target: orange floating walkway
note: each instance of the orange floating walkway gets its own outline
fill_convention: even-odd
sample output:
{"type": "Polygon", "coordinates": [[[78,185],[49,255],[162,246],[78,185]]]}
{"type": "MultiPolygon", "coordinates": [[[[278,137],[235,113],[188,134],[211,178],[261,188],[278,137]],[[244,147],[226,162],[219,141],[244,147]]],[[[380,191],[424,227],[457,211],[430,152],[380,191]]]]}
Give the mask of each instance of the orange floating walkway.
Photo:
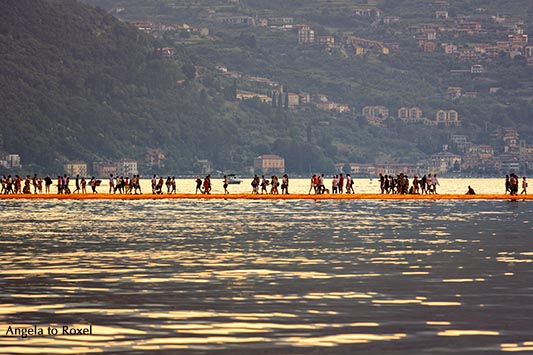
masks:
{"type": "Polygon", "coordinates": [[[0,195],[0,199],[10,200],[13,199],[56,199],[79,200],[137,200],[160,199],[224,199],[228,200],[239,199],[268,200],[533,200],[533,195],[518,195],[514,196],[499,194],[478,194],[474,195],[454,194],[420,195],[372,194],[360,193],[362,194],[323,194],[319,195],[311,194],[297,194],[281,195],[261,194],[257,195],[251,194],[230,194],[226,195],[222,194],[156,194],[117,194],[99,193],[95,194],[89,193],[87,194],[18,194],[0,195]]]}

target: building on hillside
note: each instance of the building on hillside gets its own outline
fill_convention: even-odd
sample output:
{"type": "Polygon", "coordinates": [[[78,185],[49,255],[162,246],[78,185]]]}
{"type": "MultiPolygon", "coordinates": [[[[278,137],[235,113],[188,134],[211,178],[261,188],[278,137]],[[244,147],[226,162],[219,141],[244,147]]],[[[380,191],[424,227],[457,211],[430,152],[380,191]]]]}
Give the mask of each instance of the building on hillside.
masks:
{"type": "Polygon", "coordinates": [[[151,149],[147,151],[146,156],[146,160],[145,158],[148,167],[151,168],[155,168],[160,169],[164,167],[164,162],[166,158],[164,153],[162,152],[158,149],[151,149]]]}
{"type": "Polygon", "coordinates": [[[505,145],[505,150],[506,152],[513,149],[514,148],[518,148],[520,140],[519,139],[519,135],[517,131],[513,129],[504,129],[502,137],[502,139],[505,145]]]}
{"type": "Polygon", "coordinates": [[[268,20],[268,25],[278,26],[282,25],[293,24],[294,22],[294,18],[292,17],[269,17],[268,20]]]}
{"type": "Polygon", "coordinates": [[[462,158],[458,155],[453,154],[449,152],[440,152],[432,155],[429,160],[430,164],[430,170],[439,173],[445,173],[449,171],[456,170],[456,171],[460,170],[462,158]]]}
{"type": "Polygon", "coordinates": [[[500,155],[495,158],[495,168],[502,172],[508,173],[510,172],[519,173],[521,169],[522,164],[519,155],[510,153],[505,153],[500,155]]]}
{"type": "Polygon", "coordinates": [[[305,25],[304,25],[299,28],[298,33],[298,44],[303,45],[313,43],[315,42],[315,31],[310,28],[312,27],[305,25]]]}
{"type": "Polygon", "coordinates": [[[164,59],[170,59],[174,57],[175,53],[175,48],[171,47],[160,47],[153,50],[156,57],[164,59]]]}
{"type": "Polygon", "coordinates": [[[97,177],[106,177],[110,175],[110,174],[117,175],[117,168],[115,163],[107,161],[99,161],[97,162],[93,162],[93,175],[97,177]]]}
{"type": "Polygon", "coordinates": [[[19,154],[0,154],[0,165],[4,166],[5,168],[12,169],[18,169],[22,167],[21,160],[21,158],[19,154]]]}
{"type": "Polygon", "coordinates": [[[364,54],[368,52],[371,53],[388,55],[390,53],[390,49],[384,43],[367,39],[354,36],[346,36],[342,39],[345,45],[349,50],[351,49],[355,55],[360,55],[364,54]]]}
{"type": "MultiPolygon", "coordinates": [[[[365,176],[372,177],[377,175],[376,172],[376,167],[374,164],[352,163],[347,164],[350,166],[350,171],[344,173],[349,173],[353,176],[365,176]]],[[[341,167],[344,168],[345,164],[341,167]]]]}
{"type": "Polygon", "coordinates": [[[425,118],[422,119],[422,123],[427,126],[438,126],[439,123],[435,120],[429,119],[425,117],[425,118]]]}
{"type": "Polygon", "coordinates": [[[335,111],[340,112],[338,113],[343,113],[350,112],[351,110],[349,105],[343,104],[337,104],[337,108],[336,106],[335,111]]]}
{"type": "Polygon", "coordinates": [[[362,115],[367,118],[373,117],[385,119],[389,117],[389,110],[387,107],[381,106],[365,106],[362,111],[362,115]]]}
{"type": "Polygon", "coordinates": [[[519,45],[523,47],[524,46],[528,44],[528,35],[526,34],[520,33],[522,34],[514,34],[508,35],[508,41],[510,46],[515,45],[519,45]]]}
{"type": "Polygon", "coordinates": [[[265,154],[258,157],[254,159],[254,170],[263,174],[279,173],[280,174],[285,172],[285,159],[277,155],[265,154]]]}
{"type": "Polygon", "coordinates": [[[481,74],[485,72],[485,69],[483,65],[479,64],[474,64],[476,65],[472,65],[471,68],[470,72],[473,74],[481,74]]]}
{"type": "Polygon", "coordinates": [[[469,21],[471,22],[463,22],[459,24],[456,30],[456,33],[464,33],[472,35],[477,34],[482,31],[482,27],[481,23],[473,21],[469,21]]]}
{"type": "Polygon", "coordinates": [[[489,58],[495,58],[499,56],[500,56],[501,53],[504,52],[502,49],[496,46],[491,46],[486,48],[485,49],[485,56],[489,58]]]}
{"type": "Polygon", "coordinates": [[[248,25],[255,26],[255,20],[253,17],[247,16],[222,16],[218,18],[218,21],[224,23],[235,24],[248,25]]]}
{"type": "Polygon", "coordinates": [[[428,53],[432,53],[436,52],[436,47],[437,49],[436,43],[432,41],[424,40],[423,42],[422,40],[422,45],[421,45],[423,52],[428,53]]]}
{"type": "Polygon", "coordinates": [[[437,19],[448,19],[449,15],[447,10],[437,10],[435,13],[436,20],[437,19]]]}
{"type": "Polygon", "coordinates": [[[479,94],[478,92],[474,91],[468,91],[463,94],[463,97],[469,99],[477,98],[479,94]]]}
{"type": "Polygon", "coordinates": [[[271,94],[271,106],[279,108],[294,108],[300,105],[300,94],[285,91],[284,85],[279,85],[277,90],[273,90],[271,94]]]}
{"type": "Polygon", "coordinates": [[[309,93],[300,92],[299,95],[299,101],[301,105],[307,104],[311,102],[311,97],[309,93]]]}
{"type": "Polygon", "coordinates": [[[457,54],[458,52],[458,46],[453,44],[448,44],[444,46],[444,52],[447,54],[457,54]]]}
{"type": "Polygon", "coordinates": [[[357,9],[353,9],[353,14],[357,16],[377,17],[382,17],[382,13],[383,14],[381,10],[377,8],[355,8],[357,9]]]}
{"type": "Polygon", "coordinates": [[[451,143],[456,147],[458,151],[464,152],[471,147],[472,144],[470,143],[465,135],[456,135],[452,134],[450,138],[451,143]]]}
{"type": "Polygon", "coordinates": [[[64,172],[70,176],[80,175],[81,176],[87,176],[88,172],[87,165],[87,163],[82,161],[71,161],[64,164],[64,172]]]}
{"type": "Polygon", "coordinates": [[[450,111],[442,110],[438,110],[436,114],[436,120],[437,124],[441,124],[447,126],[458,126],[461,124],[459,118],[458,112],[454,110],[448,110],[450,111]]]}
{"type": "Polygon", "coordinates": [[[138,173],[137,161],[136,160],[128,159],[121,159],[115,162],[116,168],[116,174],[120,176],[127,176],[131,177],[133,175],[137,175],[138,173]]]}
{"type": "Polygon", "coordinates": [[[437,38],[437,30],[434,28],[425,28],[421,29],[421,34],[420,38],[421,40],[430,41],[435,41],[437,38]]]}
{"type": "Polygon", "coordinates": [[[423,113],[421,109],[417,107],[401,107],[398,111],[398,118],[404,122],[409,123],[416,123],[422,121],[423,115],[423,113]]]}
{"type": "Polygon", "coordinates": [[[479,158],[484,160],[491,159],[494,157],[494,149],[492,146],[488,145],[478,145],[470,148],[470,152],[474,152],[478,154],[479,158]]]}
{"type": "Polygon", "coordinates": [[[324,103],[318,103],[316,104],[317,108],[319,108],[325,111],[335,111],[341,113],[350,112],[350,108],[348,105],[335,103],[333,102],[326,102],[324,103]]]}
{"type": "Polygon", "coordinates": [[[150,33],[154,31],[154,24],[150,22],[146,21],[136,21],[131,23],[134,26],[140,31],[147,33],[150,33]]]}
{"type": "Polygon", "coordinates": [[[380,164],[376,165],[375,170],[375,175],[379,175],[380,173],[383,175],[396,176],[402,173],[409,177],[413,177],[417,175],[420,176],[419,173],[420,171],[424,170],[421,164],[410,164],[392,163],[390,164],[380,164]]]}
{"type": "Polygon", "coordinates": [[[266,95],[256,93],[240,91],[240,89],[237,93],[236,98],[238,100],[243,100],[258,99],[262,102],[267,104],[271,104],[272,102],[272,97],[270,97],[266,95]]]}
{"type": "Polygon", "coordinates": [[[494,167],[494,148],[488,145],[473,145],[463,154],[461,167],[465,169],[470,169],[480,167],[494,167]]]}
{"type": "Polygon", "coordinates": [[[459,99],[462,95],[462,88],[460,87],[448,87],[447,90],[447,96],[449,99],[454,100],[459,99]]]}
{"type": "Polygon", "coordinates": [[[400,17],[396,16],[385,16],[383,19],[383,23],[386,24],[391,24],[398,23],[400,21],[400,17]]]}
{"type": "Polygon", "coordinates": [[[461,50],[459,56],[464,59],[475,59],[479,57],[480,55],[474,49],[470,48],[466,48],[461,50]]]}
{"type": "Polygon", "coordinates": [[[328,46],[334,46],[335,44],[335,37],[331,36],[319,36],[317,37],[316,38],[317,42],[320,44],[328,46]]]}
{"type": "Polygon", "coordinates": [[[376,117],[366,117],[366,120],[368,124],[373,126],[383,128],[385,127],[384,120],[384,119],[376,117]]]}
{"type": "Polygon", "coordinates": [[[300,105],[300,96],[296,93],[289,92],[286,94],[287,106],[290,108],[294,108],[300,105]]]}

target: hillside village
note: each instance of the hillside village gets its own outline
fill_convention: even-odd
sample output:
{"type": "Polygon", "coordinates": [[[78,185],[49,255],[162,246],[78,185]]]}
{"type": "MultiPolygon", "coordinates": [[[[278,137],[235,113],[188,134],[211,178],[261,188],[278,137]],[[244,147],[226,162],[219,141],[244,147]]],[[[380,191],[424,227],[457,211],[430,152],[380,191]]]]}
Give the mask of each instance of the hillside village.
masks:
{"type": "MultiPolygon", "coordinates": [[[[216,67],[219,73],[236,82],[254,82],[265,86],[261,93],[235,88],[235,99],[240,100],[256,99],[275,108],[287,110],[304,110],[310,107],[365,120],[367,124],[382,129],[394,129],[390,123],[406,125],[422,125],[438,127],[458,127],[441,150],[431,155],[428,160],[404,164],[390,164],[382,165],[349,163],[352,173],[371,176],[380,172],[387,173],[404,170],[410,171],[426,169],[443,173],[464,171],[493,173],[514,170],[519,171],[533,165],[533,146],[519,139],[519,132],[512,129],[500,130],[491,134],[496,145],[479,144],[469,141],[466,135],[462,134],[460,112],[445,107],[426,113],[419,107],[388,107],[381,105],[365,105],[361,108],[329,99],[328,93],[285,89],[284,84],[269,78],[241,72],[236,68],[229,68],[223,63],[218,63],[216,67]]],[[[462,69],[451,70],[449,75],[484,75],[487,70],[487,64],[496,58],[512,60],[523,60],[526,65],[533,66],[533,47],[525,30],[526,26],[523,21],[479,8],[470,14],[451,14],[448,10],[450,4],[446,1],[434,1],[433,17],[416,24],[405,23],[402,17],[389,14],[376,6],[352,7],[352,16],[369,20],[371,28],[392,30],[396,36],[405,35],[415,40],[421,53],[442,53],[453,58],[462,69]]],[[[297,49],[311,54],[315,51],[346,57],[372,57],[387,56],[402,49],[400,43],[374,40],[339,31],[321,33],[311,24],[291,16],[265,15],[257,14],[253,16],[236,12],[220,12],[212,8],[206,10],[201,19],[203,24],[265,28],[279,36],[294,36],[294,44],[297,49]]],[[[198,27],[188,24],[166,24],[141,21],[132,23],[140,30],[158,37],[172,36],[182,39],[211,40],[212,31],[209,27],[198,27]]],[[[474,99],[483,93],[465,90],[461,87],[447,86],[444,96],[450,101],[474,99]]],[[[173,48],[163,48],[165,58],[172,58],[173,48]]],[[[501,87],[490,87],[486,94],[493,95],[500,91],[501,87]]],[[[342,170],[346,164],[336,163],[337,170],[342,170]]]]}
{"type": "MultiPolygon", "coordinates": [[[[217,106],[218,114],[246,132],[238,138],[254,147],[241,162],[229,165],[244,172],[254,171],[252,157],[264,154],[285,157],[288,171],[312,148],[314,159],[320,158],[321,169],[373,176],[380,172],[425,171],[454,174],[501,174],[511,170],[524,173],[533,169],[533,130],[530,123],[533,99],[533,45],[529,41],[531,10],[525,2],[521,11],[518,0],[505,9],[488,0],[486,7],[475,7],[455,1],[429,0],[419,6],[409,1],[401,6],[389,0],[331,1],[313,0],[309,2],[265,4],[253,1],[215,0],[205,3],[160,1],[157,7],[143,0],[129,1],[83,0],[92,5],[96,5],[141,32],[137,39],[150,37],[156,45],[150,48],[149,60],[175,71],[177,79],[167,85],[180,94],[195,95],[217,106]],[[258,138],[263,125],[258,118],[272,120],[267,136],[258,138]],[[280,121],[288,128],[282,132],[277,127],[280,121]],[[257,116],[247,122],[244,113],[257,116]]],[[[179,157],[166,146],[151,142],[133,154],[116,156],[95,154],[92,160],[63,156],[63,164],[84,164],[95,172],[104,173],[113,169],[142,171],[171,167],[179,157]],[[155,166],[151,155],[161,157],[155,166]],[[126,169],[121,165],[124,160],[131,163],[126,169]]],[[[187,172],[223,169],[220,156],[190,153],[187,172]]],[[[3,146],[0,164],[9,169],[19,169],[27,164],[24,152],[3,146]]],[[[309,170],[312,164],[301,162],[297,171],[309,170]]],[[[243,155],[232,152],[233,159],[243,155]]]]}

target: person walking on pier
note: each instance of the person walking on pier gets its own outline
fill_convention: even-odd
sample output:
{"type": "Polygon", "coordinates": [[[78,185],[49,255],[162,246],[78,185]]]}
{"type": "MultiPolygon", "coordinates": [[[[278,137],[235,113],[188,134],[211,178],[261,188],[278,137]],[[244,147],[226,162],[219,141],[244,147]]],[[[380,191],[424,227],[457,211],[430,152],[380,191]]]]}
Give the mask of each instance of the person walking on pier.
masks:
{"type": "Polygon", "coordinates": [[[115,193],[115,189],[114,186],[115,186],[113,174],[110,174],[109,183],[109,193],[111,194],[112,192],[115,193]]]}
{"type": "Polygon", "coordinates": [[[223,180],[224,195],[225,194],[229,194],[229,193],[228,189],[227,191],[228,183],[227,175],[224,175],[223,180]]]}
{"type": "Polygon", "coordinates": [[[196,190],[195,194],[199,193],[198,192],[202,193],[202,180],[198,177],[200,176],[197,176],[195,181],[196,183],[196,190]]]}
{"type": "Polygon", "coordinates": [[[30,181],[31,183],[30,177],[28,174],[24,182],[24,187],[22,193],[25,194],[31,194],[30,181]]]}
{"type": "Polygon", "coordinates": [[[350,174],[346,174],[346,194],[355,193],[353,188],[354,182],[350,174]]]}
{"type": "Polygon", "coordinates": [[[73,193],[79,193],[80,189],[80,183],[79,174],[77,174],[75,180],[75,191],[74,189],[73,193]]]}
{"type": "Polygon", "coordinates": [[[47,175],[44,180],[45,186],[45,193],[49,194],[50,192],[50,187],[52,184],[53,183],[52,180],[49,175],[47,175]]]}
{"type": "Polygon", "coordinates": [[[288,196],[289,192],[288,188],[289,186],[289,178],[287,174],[284,174],[282,180],[281,189],[282,187],[282,194],[287,194],[288,196]]]}
{"type": "Polygon", "coordinates": [[[343,193],[344,179],[342,172],[339,176],[338,183],[338,193],[341,194],[343,193]]]}
{"type": "Polygon", "coordinates": [[[93,193],[97,193],[96,188],[98,186],[98,182],[94,176],[93,176],[89,183],[91,187],[93,193]]]}
{"type": "Polygon", "coordinates": [[[334,175],[332,179],[332,194],[336,194],[338,189],[338,176],[336,175],[334,175]]]}
{"type": "Polygon", "coordinates": [[[325,178],[324,174],[321,174],[318,180],[319,181],[318,192],[320,194],[324,194],[326,190],[325,183],[325,178]]]}
{"type": "Polygon", "coordinates": [[[156,192],[157,181],[157,177],[156,174],[154,174],[151,180],[152,193],[155,194],[156,192]]]}
{"type": "Polygon", "coordinates": [[[275,175],[274,174],[271,178],[271,189],[270,194],[279,194],[278,188],[279,184],[279,178],[275,175]]]}
{"type": "Polygon", "coordinates": [[[269,184],[268,180],[265,177],[265,175],[262,175],[261,182],[261,194],[265,193],[266,194],[268,193],[267,188],[267,187],[269,184]]]}
{"type": "Polygon", "coordinates": [[[170,194],[171,192],[172,185],[172,181],[170,176],[167,176],[167,178],[165,182],[165,185],[167,189],[167,194],[170,194]]]}
{"type": "Polygon", "coordinates": [[[385,192],[385,178],[382,173],[379,173],[379,177],[380,185],[381,194],[384,194],[385,192]]]}
{"type": "Polygon", "coordinates": [[[527,195],[527,190],[528,184],[526,180],[526,178],[524,175],[522,182],[522,188],[521,195],[523,194],[527,195]]]}
{"type": "Polygon", "coordinates": [[[33,179],[32,177],[32,182],[34,189],[34,194],[37,194],[38,192],[38,179],[37,174],[34,174],[33,179]]]}
{"type": "Polygon", "coordinates": [[[515,174],[513,172],[510,176],[510,194],[513,195],[517,195],[518,193],[518,176],[515,174]]]}
{"type": "Polygon", "coordinates": [[[431,178],[430,176],[431,189],[431,193],[434,194],[438,194],[437,191],[437,186],[440,186],[439,179],[438,181],[437,174],[434,174],[431,178]]]}
{"type": "Polygon", "coordinates": [[[209,173],[205,178],[203,183],[204,187],[204,189],[203,193],[206,194],[210,194],[211,189],[211,185],[210,180],[211,176],[209,173]]]}
{"type": "Polygon", "coordinates": [[[512,193],[511,188],[511,184],[509,175],[506,175],[505,186],[505,195],[509,192],[511,195],[512,193]]]}
{"type": "Polygon", "coordinates": [[[86,194],[87,193],[86,189],[86,185],[87,183],[85,178],[83,176],[81,179],[81,190],[83,194],[86,194]]]}
{"type": "Polygon", "coordinates": [[[12,175],[8,175],[7,179],[6,180],[6,187],[4,191],[4,194],[13,194],[13,180],[11,176],[12,175]]]}
{"type": "Polygon", "coordinates": [[[316,174],[312,174],[314,175],[312,176],[310,182],[310,186],[308,194],[311,194],[311,191],[314,190],[316,194],[317,187],[316,189],[316,174]]]}
{"type": "Polygon", "coordinates": [[[171,180],[171,193],[176,194],[176,179],[174,175],[171,180]]]}

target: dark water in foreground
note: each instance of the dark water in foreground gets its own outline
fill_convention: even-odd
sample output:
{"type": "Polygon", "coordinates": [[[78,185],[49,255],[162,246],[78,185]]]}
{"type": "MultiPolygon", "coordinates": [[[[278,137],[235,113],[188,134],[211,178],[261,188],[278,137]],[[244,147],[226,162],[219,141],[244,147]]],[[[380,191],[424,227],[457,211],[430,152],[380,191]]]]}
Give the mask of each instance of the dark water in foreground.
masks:
{"type": "Polygon", "coordinates": [[[84,353],[89,352],[247,354],[496,354],[506,352],[533,353],[533,222],[533,203],[497,201],[249,201],[163,201],[0,201],[0,353],[84,353]],[[48,336],[21,338],[6,336],[7,327],[85,325],[92,324],[93,336],[48,336]]]}

